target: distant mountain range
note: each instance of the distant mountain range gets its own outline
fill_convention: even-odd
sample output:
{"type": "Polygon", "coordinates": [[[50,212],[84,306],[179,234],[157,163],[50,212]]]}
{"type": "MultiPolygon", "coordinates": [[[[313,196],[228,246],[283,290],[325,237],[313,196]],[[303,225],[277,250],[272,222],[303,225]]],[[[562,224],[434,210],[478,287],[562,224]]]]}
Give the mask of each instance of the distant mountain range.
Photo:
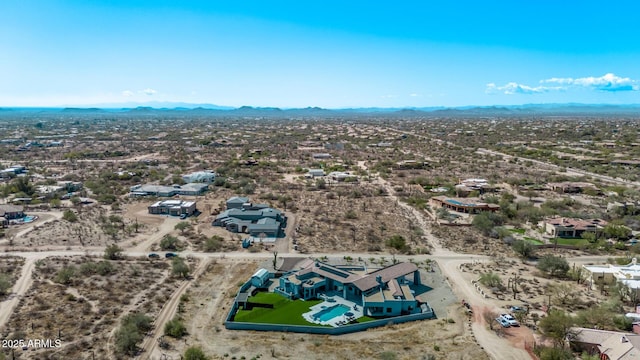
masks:
{"type": "Polygon", "coordinates": [[[439,117],[454,117],[467,116],[471,117],[494,116],[577,115],[640,115],[640,104],[611,105],[607,104],[579,104],[575,103],[561,104],[535,104],[500,106],[429,107],[385,108],[370,107],[362,108],[326,109],[317,107],[297,108],[257,107],[243,106],[238,108],[208,104],[194,104],[178,102],[151,102],[142,104],[136,103],[103,104],[85,107],[43,108],[0,107],[0,114],[9,114],[17,112],[54,113],[90,113],[155,114],[174,114],[208,116],[276,117],[325,116],[365,116],[380,115],[398,117],[414,117],[418,116],[439,117]]]}

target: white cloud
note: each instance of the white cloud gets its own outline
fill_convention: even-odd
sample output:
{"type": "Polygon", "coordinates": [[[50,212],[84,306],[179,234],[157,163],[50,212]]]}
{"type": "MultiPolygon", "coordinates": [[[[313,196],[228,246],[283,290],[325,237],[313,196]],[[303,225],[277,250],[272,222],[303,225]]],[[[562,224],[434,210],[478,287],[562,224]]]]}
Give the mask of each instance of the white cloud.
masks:
{"type": "Polygon", "coordinates": [[[129,90],[124,90],[126,91],[122,91],[122,96],[126,97],[130,97],[134,95],[134,92],[129,90]]]}
{"type": "Polygon", "coordinates": [[[509,95],[516,94],[535,94],[553,91],[566,91],[578,88],[586,88],[595,90],[615,92],[620,91],[640,91],[640,81],[629,78],[619,77],[612,73],[608,73],[600,77],[566,78],[560,78],[556,77],[538,81],[541,85],[535,87],[513,82],[510,82],[500,87],[494,83],[487,84],[485,92],[489,94],[505,94],[509,95]],[[555,85],[549,86],[545,84],[555,85]]]}
{"type": "Polygon", "coordinates": [[[411,97],[420,97],[421,95],[416,93],[412,93],[408,95],[411,97]]]}
{"type": "Polygon", "coordinates": [[[634,80],[627,77],[619,77],[612,73],[608,73],[602,76],[598,77],[568,78],[553,78],[542,80],[541,83],[545,83],[562,84],[590,88],[603,91],[636,91],[640,90],[640,85],[638,80],[634,80]]]}
{"type": "Polygon", "coordinates": [[[156,90],[149,88],[142,90],[141,92],[145,94],[150,96],[156,94],[157,92],[156,90]]]}
{"type": "Polygon", "coordinates": [[[389,94],[380,96],[382,98],[396,98],[399,96],[391,94],[389,94]]]}
{"type": "Polygon", "coordinates": [[[531,94],[542,93],[547,92],[551,90],[561,90],[557,87],[549,87],[541,86],[533,87],[513,82],[510,82],[502,86],[498,86],[494,83],[490,83],[486,85],[486,93],[490,94],[494,94],[503,93],[508,95],[517,94],[531,94]]]}

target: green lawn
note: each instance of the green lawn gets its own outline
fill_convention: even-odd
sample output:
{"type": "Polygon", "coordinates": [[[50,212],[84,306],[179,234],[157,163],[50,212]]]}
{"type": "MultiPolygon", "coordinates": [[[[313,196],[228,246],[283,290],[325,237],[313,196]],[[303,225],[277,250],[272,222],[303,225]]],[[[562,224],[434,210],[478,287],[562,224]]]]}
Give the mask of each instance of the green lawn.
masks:
{"type": "Polygon", "coordinates": [[[274,324],[302,325],[311,326],[323,326],[307,322],[302,316],[302,314],[308,312],[310,307],[319,304],[323,300],[312,300],[308,301],[296,300],[290,300],[278,294],[272,293],[260,293],[255,296],[248,298],[250,302],[271,304],[275,307],[272,309],[255,307],[251,310],[238,310],[233,321],[240,322],[267,323],[274,324]]]}
{"type": "Polygon", "coordinates": [[[357,323],[362,323],[375,320],[377,319],[366,316],[363,316],[357,319],[356,318],[357,323]]]}
{"type": "Polygon", "coordinates": [[[541,241],[537,239],[529,237],[523,237],[524,240],[528,241],[534,245],[542,245],[545,244],[541,241]]]}
{"type": "Polygon", "coordinates": [[[550,244],[554,244],[557,239],[557,244],[564,245],[568,245],[577,246],[587,244],[588,242],[587,240],[580,238],[555,238],[550,240],[550,244]]]}
{"type": "Polygon", "coordinates": [[[267,292],[257,292],[256,295],[249,298],[249,302],[261,304],[270,304],[276,307],[289,301],[286,297],[275,293],[267,292]]]}
{"type": "Polygon", "coordinates": [[[512,233],[515,233],[523,235],[525,233],[525,229],[519,228],[515,228],[511,229],[507,229],[512,233]]]}

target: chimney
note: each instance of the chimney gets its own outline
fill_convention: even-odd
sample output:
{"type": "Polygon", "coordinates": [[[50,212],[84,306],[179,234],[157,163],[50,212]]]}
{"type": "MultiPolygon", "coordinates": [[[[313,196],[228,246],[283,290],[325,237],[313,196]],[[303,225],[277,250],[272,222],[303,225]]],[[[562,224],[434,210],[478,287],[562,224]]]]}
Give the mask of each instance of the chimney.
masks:
{"type": "Polygon", "coordinates": [[[384,286],[384,284],[382,280],[382,278],[379,274],[377,277],[376,275],[376,280],[379,285],[384,286]]]}

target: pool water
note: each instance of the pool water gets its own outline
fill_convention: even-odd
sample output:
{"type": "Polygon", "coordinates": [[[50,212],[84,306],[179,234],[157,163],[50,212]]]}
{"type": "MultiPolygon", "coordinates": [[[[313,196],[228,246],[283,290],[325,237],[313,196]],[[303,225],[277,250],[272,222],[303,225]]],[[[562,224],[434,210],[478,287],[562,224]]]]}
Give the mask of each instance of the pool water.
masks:
{"type": "Polygon", "coordinates": [[[30,216],[26,215],[28,216],[24,216],[22,220],[25,223],[29,223],[35,220],[35,217],[34,216],[30,216]]]}
{"type": "Polygon", "coordinates": [[[314,318],[324,322],[328,321],[336,317],[340,316],[344,314],[350,310],[350,308],[341,304],[337,305],[323,309],[314,315],[314,318]]]}

